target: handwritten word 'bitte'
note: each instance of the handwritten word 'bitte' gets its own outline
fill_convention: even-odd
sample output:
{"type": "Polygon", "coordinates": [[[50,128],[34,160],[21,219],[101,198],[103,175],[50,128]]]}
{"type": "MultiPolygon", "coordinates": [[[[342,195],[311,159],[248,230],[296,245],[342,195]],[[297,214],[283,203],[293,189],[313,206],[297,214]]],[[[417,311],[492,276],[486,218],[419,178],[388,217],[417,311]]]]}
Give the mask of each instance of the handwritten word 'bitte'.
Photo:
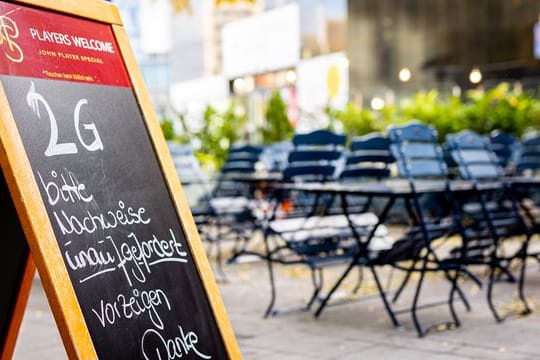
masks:
{"type": "Polygon", "coordinates": [[[60,201],[74,203],[79,202],[83,202],[87,203],[93,201],[93,195],[87,193],[86,185],[80,182],[74,173],[68,170],[59,177],[57,172],[53,170],[50,173],[52,180],[46,182],[39,171],[37,173],[40,183],[40,184],[47,194],[48,203],[52,206],[56,205],[60,201]]]}

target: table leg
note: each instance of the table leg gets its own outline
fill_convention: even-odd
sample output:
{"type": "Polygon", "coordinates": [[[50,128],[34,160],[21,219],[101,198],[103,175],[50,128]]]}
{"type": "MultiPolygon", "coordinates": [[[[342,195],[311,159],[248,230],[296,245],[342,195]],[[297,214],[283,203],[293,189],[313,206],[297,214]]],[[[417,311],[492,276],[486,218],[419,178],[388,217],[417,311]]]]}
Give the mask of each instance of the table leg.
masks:
{"type": "Polygon", "coordinates": [[[375,235],[378,228],[385,220],[396,199],[393,195],[385,206],[379,217],[378,222],[374,226],[365,242],[362,242],[360,236],[356,230],[354,223],[349,216],[347,202],[345,193],[342,193],[341,196],[343,212],[347,218],[353,235],[357,241],[359,247],[358,252],[344,272],[332,288],[325,297],[315,312],[315,317],[318,317],[326,306],[332,296],[350,272],[355,266],[360,266],[359,261],[362,257],[368,257],[368,244],[375,235]]]}

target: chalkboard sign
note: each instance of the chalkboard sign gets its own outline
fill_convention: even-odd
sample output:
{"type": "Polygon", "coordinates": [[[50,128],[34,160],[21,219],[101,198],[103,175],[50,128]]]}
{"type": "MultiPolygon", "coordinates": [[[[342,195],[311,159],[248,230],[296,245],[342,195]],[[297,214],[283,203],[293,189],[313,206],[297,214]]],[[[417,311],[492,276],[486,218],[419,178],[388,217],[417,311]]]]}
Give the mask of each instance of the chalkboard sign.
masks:
{"type": "MultiPolygon", "coordinates": [[[[61,1],[44,9],[0,1],[0,80],[1,136],[6,155],[2,162],[14,198],[20,198],[17,209],[70,357],[112,359],[223,359],[240,357],[238,349],[177,178],[158,125],[149,106],[148,98],[122,28],[113,24],[115,8],[100,1],[87,1],[74,9],[72,1],[61,1]],[[71,15],[76,15],[101,21],[92,21],[71,15]]],[[[24,0],[39,7],[40,0],[24,0]]]]}

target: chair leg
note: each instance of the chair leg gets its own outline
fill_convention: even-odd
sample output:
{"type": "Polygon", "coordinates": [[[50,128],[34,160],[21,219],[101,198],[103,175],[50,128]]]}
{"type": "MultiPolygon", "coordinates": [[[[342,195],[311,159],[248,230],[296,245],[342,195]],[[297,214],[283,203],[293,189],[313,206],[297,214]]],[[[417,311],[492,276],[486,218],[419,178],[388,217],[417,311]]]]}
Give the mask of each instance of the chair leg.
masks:
{"type": "Polygon", "coordinates": [[[487,297],[488,305],[494,317],[497,322],[502,322],[503,320],[498,313],[496,308],[493,303],[493,298],[492,296],[493,288],[495,281],[495,272],[497,268],[496,266],[492,265],[490,270],[488,287],[487,292],[487,297]]]}
{"type": "Polygon", "coordinates": [[[481,289],[483,288],[483,285],[481,281],[475,274],[471,273],[468,269],[464,268],[461,268],[460,271],[464,274],[470,279],[481,289]]]}
{"type": "Polygon", "coordinates": [[[521,301],[524,306],[524,311],[523,309],[522,315],[530,314],[532,312],[529,306],[526,298],[524,292],[524,287],[526,267],[527,253],[527,248],[528,238],[525,243],[521,252],[521,264],[519,280],[518,285],[518,294],[521,301]]]}
{"type": "Polygon", "coordinates": [[[415,293],[411,310],[411,313],[414,325],[417,331],[418,337],[423,337],[425,334],[418,319],[417,312],[418,303],[422,285],[424,280],[426,267],[426,260],[425,260],[421,271],[420,272],[420,278],[419,278],[415,293]]]}
{"type": "MultiPolygon", "coordinates": [[[[392,299],[392,303],[398,302],[397,301],[408,283],[410,279],[412,272],[412,270],[409,271],[408,270],[400,286],[394,295],[392,299]]],[[[414,269],[416,265],[417,261],[418,260],[414,260],[412,265],[410,269],[414,269]]]]}
{"type": "Polygon", "coordinates": [[[227,261],[228,264],[234,263],[240,256],[244,255],[247,251],[248,244],[251,238],[248,233],[244,232],[240,234],[239,234],[237,239],[235,239],[233,251],[232,255],[227,261]]]}
{"type": "Polygon", "coordinates": [[[218,273],[223,282],[227,282],[227,277],[224,270],[223,265],[223,256],[222,241],[220,236],[217,240],[216,238],[216,243],[217,257],[216,255],[217,269],[218,273]]]}
{"type": "Polygon", "coordinates": [[[323,300],[317,309],[314,314],[315,317],[319,317],[323,310],[326,306],[331,297],[351,271],[355,266],[359,266],[355,263],[357,263],[357,259],[353,259],[350,264],[342,275],[334,285],[323,300]]]}
{"type": "Polygon", "coordinates": [[[506,275],[506,281],[510,283],[516,283],[517,281],[515,277],[511,272],[509,269],[509,264],[505,266],[500,266],[501,273],[497,276],[497,280],[498,280],[504,275],[506,275]]]}
{"type": "Polygon", "coordinates": [[[454,307],[454,296],[457,291],[466,305],[467,308],[470,309],[469,305],[458,286],[457,282],[459,274],[459,270],[456,270],[454,275],[452,278],[449,273],[446,273],[446,276],[452,280],[452,285],[449,298],[449,307],[452,318],[455,324],[458,328],[461,324],[454,307]]]}
{"type": "Polygon", "coordinates": [[[264,314],[264,318],[268,318],[269,316],[273,315],[276,297],[275,274],[274,276],[273,263],[271,257],[272,256],[270,250],[268,242],[268,234],[264,233],[264,240],[266,255],[267,266],[270,283],[271,296],[270,301],[264,314]]]}
{"type": "Polygon", "coordinates": [[[394,273],[396,269],[392,267],[390,268],[390,272],[386,281],[386,291],[390,291],[392,284],[393,279],[394,277],[394,273]]]}
{"type": "Polygon", "coordinates": [[[449,272],[445,272],[445,276],[452,284],[452,292],[457,292],[467,311],[467,312],[471,312],[471,307],[463,291],[457,282],[458,278],[459,278],[460,270],[456,270],[456,273],[454,277],[450,276],[449,272]]]}
{"type": "Polygon", "coordinates": [[[363,280],[363,268],[359,266],[358,269],[358,277],[357,282],[353,290],[352,289],[352,294],[357,294],[361,287],[363,280]]]}
{"type": "Polygon", "coordinates": [[[386,297],[386,295],[384,289],[383,289],[375,269],[373,266],[369,266],[372,273],[378,289],[380,295],[383,301],[386,310],[391,320],[394,327],[399,327],[400,325],[386,297]]]}
{"type": "Polygon", "coordinates": [[[317,269],[311,269],[312,281],[314,288],[314,290],[312,295],[310,299],[306,305],[306,310],[310,310],[313,304],[316,300],[323,286],[323,271],[321,268],[317,269]],[[318,278],[317,276],[318,273],[318,278]]]}

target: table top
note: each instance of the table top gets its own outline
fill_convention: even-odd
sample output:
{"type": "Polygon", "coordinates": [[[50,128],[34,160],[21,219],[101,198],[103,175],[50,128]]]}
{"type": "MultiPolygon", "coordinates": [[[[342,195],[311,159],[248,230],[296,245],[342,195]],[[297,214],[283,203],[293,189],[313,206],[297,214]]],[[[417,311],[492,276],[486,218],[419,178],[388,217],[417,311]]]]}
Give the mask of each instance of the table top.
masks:
{"type": "MultiPolygon", "coordinates": [[[[340,194],[382,196],[398,196],[405,197],[413,194],[410,184],[406,179],[391,179],[383,181],[347,182],[305,183],[283,183],[275,186],[282,189],[311,192],[319,192],[340,194]]],[[[466,192],[475,190],[484,191],[490,191],[500,189],[505,185],[514,186],[540,186],[540,179],[534,178],[518,178],[504,178],[499,181],[480,182],[476,182],[464,180],[454,180],[448,181],[449,189],[453,192],[466,192]]],[[[415,190],[417,194],[446,192],[447,187],[447,182],[443,180],[418,180],[414,182],[415,190]]]]}
{"type": "Polygon", "coordinates": [[[280,182],[283,180],[283,176],[281,172],[257,172],[255,173],[249,173],[243,174],[239,173],[235,174],[227,174],[222,178],[226,181],[234,181],[247,183],[268,182],[280,182]]]}
{"type": "MultiPolygon", "coordinates": [[[[266,183],[277,189],[291,190],[311,192],[320,192],[340,194],[383,196],[408,196],[412,195],[412,190],[407,179],[401,178],[394,178],[382,181],[369,180],[367,181],[335,181],[323,183],[317,182],[309,182],[287,183],[282,182],[282,173],[278,172],[272,172],[269,173],[231,174],[225,177],[224,180],[252,184],[266,183]]],[[[505,185],[516,187],[531,187],[540,186],[540,178],[534,177],[505,177],[498,181],[476,182],[465,180],[453,180],[449,181],[450,190],[454,192],[461,192],[472,191],[473,189],[489,191],[501,188],[505,185]]],[[[446,181],[442,180],[414,180],[416,194],[445,192],[446,188],[446,181]]],[[[193,182],[188,181],[183,181],[184,185],[188,185],[193,182]]],[[[204,179],[208,182],[216,179],[204,179]]]]}

